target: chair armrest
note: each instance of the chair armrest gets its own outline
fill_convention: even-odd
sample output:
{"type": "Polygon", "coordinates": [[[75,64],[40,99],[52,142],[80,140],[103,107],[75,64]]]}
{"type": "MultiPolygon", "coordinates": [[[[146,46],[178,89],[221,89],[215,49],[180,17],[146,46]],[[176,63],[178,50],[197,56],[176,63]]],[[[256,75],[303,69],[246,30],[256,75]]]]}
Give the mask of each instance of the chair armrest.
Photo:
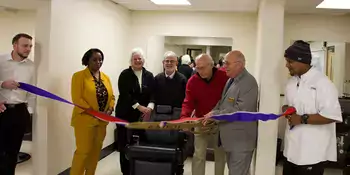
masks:
{"type": "Polygon", "coordinates": [[[132,135],[129,145],[139,145],[140,141],[139,135],[132,135]]]}

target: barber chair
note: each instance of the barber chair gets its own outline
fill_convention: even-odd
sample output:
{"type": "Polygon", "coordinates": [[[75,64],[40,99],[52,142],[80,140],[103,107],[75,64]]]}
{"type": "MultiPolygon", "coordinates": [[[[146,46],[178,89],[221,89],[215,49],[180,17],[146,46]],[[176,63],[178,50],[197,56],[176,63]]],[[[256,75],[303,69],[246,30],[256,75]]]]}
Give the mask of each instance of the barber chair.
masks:
{"type": "MultiPolygon", "coordinates": [[[[127,147],[126,155],[130,163],[130,167],[131,175],[182,175],[184,162],[186,158],[185,152],[186,135],[184,132],[176,130],[146,130],[145,133],[146,139],[138,139],[139,136],[133,134],[133,138],[131,142],[127,147]]],[[[181,112],[181,108],[174,108],[167,106],[158,105],[155,110],[150,119],[151,122],[174,120],[179,118],[181,112]]]]}

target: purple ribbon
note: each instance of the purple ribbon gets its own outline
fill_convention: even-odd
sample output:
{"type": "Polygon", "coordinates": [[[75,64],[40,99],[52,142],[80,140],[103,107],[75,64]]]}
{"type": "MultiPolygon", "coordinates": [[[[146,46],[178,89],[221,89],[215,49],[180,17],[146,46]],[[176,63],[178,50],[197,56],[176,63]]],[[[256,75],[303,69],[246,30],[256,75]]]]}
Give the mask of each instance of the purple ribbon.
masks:
{"type": "Polygon", "coordinates": [[[122,125],[127,125],[128,123],[128,122],[117,117],[114,117],[106,114],[99,111],[95,111],[91,109],[87,109],[78,105],[75,104],[56,95],[44,90],[32,85],[21,82],[18,83],[20,84],[19,88],[33,94],[44,97],[54,100],[72,105],[73,105],[82,109],[89,114],[99,119],[107,122],[111,122],[116,123],[122,125]]]}
{"type": "Polygon", "coordinates": [[[74,105],[73,103],[60,97],[56,95],[39,88],[35,86],[21,82],[19,82],[20,86],[19,88],[28,92],[32,93],[36,95],[42,96],[47,98],[59,101],[65,103],[69,104],[74,105]]]}
{"type": "Polygon", "coordinates": [[[239,112],[232,113],[228,114],[224,114],[216,115],[212,116],[213,119],[225,121],[230,122],[240,121],[243,122],[251,122],[260,120],[263,121],[274,120],[278,119],[281,115],[278,115],[270,113],[266,113],[250,112],[239,111],[239,112]]]}
{"type": "MultiPolygon", "coordinates": [[[[261,120],[262,121],[275,120],[282,116],[292,114],[296,110],[291,108],[283,114],[276,115],[276,114],[269,113],[249,112],[245,112],[241,111],[233,113],[216,115],[212,116],[212,118],[216,120],[220,120],[230,122],[240,121],[243,122],[249,122],[261,120]]],[[[19,82],[20,86],[19,88],[28,92],[44,97],[65,103],[76,106],[83,109],[87,112],[96,117],[102,120],[109,122],[117,123],[125,125],[127,122],[117,117],[110,116],[100,112],[91,110],[92,109],[84,109],[84,108],[77,105],[56,95],[44,90],[32,85],[21,82],[19,82]]],[[[203,118],[185,118],[177,120],[169,121],[167,122],[174,123],[179,123],[191,121],[201,120],[203,118]]]]}

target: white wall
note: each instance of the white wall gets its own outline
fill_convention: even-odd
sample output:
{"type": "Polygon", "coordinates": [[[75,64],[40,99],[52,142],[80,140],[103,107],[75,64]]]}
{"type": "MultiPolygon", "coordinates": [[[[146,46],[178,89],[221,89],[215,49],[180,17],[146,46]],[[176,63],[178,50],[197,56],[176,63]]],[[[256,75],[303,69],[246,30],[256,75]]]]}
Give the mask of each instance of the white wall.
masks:
{"type": "MultiPolygon", "coordinates": [[[[51,16],[49,26],[46,26],[48,34],[48,43],[39,43],[39,45],[44,45],[48,51],[48,57],[44,58],[48,67],[46,72],[41,72],[41,63],[36,63],[39,67],[38,78],[38,85],[42,85],[46,82],[48,90],[67,99],[71,99],[70,89],[71,77],[74,72],[79,71],[85,68],[81,64],[81,58],[86,51],[91,48],[99,48],[104,52],[105,60],[101,70],[109,76],[112,82],[116,98],[118,98],[118,93],[117,82],[119,73],[129,65],[130,53],[127,47],[130,23],[130,14],[128,10],[111,2],[103,0],[85,1],[75,0],[60,0],[51,2],[51,11],[47,16],[51,16]]],[[[57,174],[70,166],[75,148],[75,141],[72,127],[70,126],[72,107],[61,103],[49,101],[46,104],[42,103],[38,108],[47,108],[47,125],[48,163],[49,169],[47,174],[57,174]]],[[[108,145],[114,142],[113,132],[115,125],[109,123],[106,138],[104,142],[104,146],[108,145]]],[[[39,141],[39,144],[45,144],[45,141],[39,141]]],[[[38,119],[42,113],[38,112],[38,119]]],[[[45,29],[41,28],[41,32],[45,29]]],[[[41,21],[36,22],[41,23],[41,21]]]]}
{"type": "MultiPolygon", "coordinates": [[[[163,12],[141,11],[132,11],[132,21],[130,47],[140,47],[147,48],[147,44],[150,37],[159,35],[168,36],[188,36],[211,37],[224,37],[233,38],[233,49],[237,49],[242,50],[248,60],[247,66],[249,70],[253,71],[255,58],[256,36],[256,14],[225,13],[203,12],[163,12]]],[[[161,62],[161,60],[154,60],[157,62],[161,62]]]]}
{"type": "MultiPolygon", "coordinates": [[[[36,15],[35,11],[25,11],[11,12],[1,11],[0,14],[0,25],[1,23],[0,32],[0,53],[8,53],[12,51],[12,39],[16,34],[21,33],[26,33],[32,36],[34,35],[35,31],[35,15],[36,15]]],[[[29,56],[32,60],[33,58],[34,52],[29,56]]]]}
{"type": "Polygon", "coordinates": [[[163,71],[163,66],[161,61],[157,61],[159,60],[163,60],[164,50],[164,45],[165,37],[161,35],[156,35],[158,36],[153,36],[148,39],[148,43],[146,48],[144,48],[146,52],[145,67],[153,72],[154,76],[163,71]]]}
{"type": "Polygon", "coordinates": [[[184,46],[176,45],[168,44],[164,44],[164,53],[168,51],[172,51],[179,56],[186,54],[186,50],[185,50],[184,46]]]}
{"type": "Polygon", "coordinates": [[[165,43],[169,44],[184,45],[200,45],[219,46],[232,46],[233,42],[232,38],[228,38],[210,37],[190,37],[172,36],[166,36],[165,39],[165,43]]]}

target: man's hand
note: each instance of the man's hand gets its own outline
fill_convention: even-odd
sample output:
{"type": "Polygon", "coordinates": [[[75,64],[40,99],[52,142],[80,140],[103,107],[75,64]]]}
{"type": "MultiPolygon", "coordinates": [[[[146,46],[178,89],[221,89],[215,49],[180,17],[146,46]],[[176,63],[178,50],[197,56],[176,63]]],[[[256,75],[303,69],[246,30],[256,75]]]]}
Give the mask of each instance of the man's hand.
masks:
{"type": "Polygon", "coordinates": [[[141,105],[139,105],[137,109],[142,113],[143,122],[144,121],[148,121],[152,112],[152,109],[148,107],[145,107],[141,105]]]}
{"type": "Polygon", "coordinates": [[[16,89],[20,86],[19,83],[13,80],[7,80],[3,82],[2,81],[1,88],[8,89],[16,89]]]}
{"type": "Polygon", "coordinates": [[[4,102],[0,102],[0,113],[4,112],[6,109],[5,104],[4,106],[4,102]]]}
{"type": "Polygon", "coordinates": [[[144,114],[145,113],[147,113],[148,109],[145,107],[141,105],[140,104],[137,108],[140,112],[144,114]]]}
{"type": "Polygon", "coordinates": [[[113,108],[109,108],[106,112],[107,115],[111,115],[114,109],[113,108]]]}
{"type": "Polygon", "coordinates": [[[295,114],[290,115],[286,117],[288,121],[288,124],[291,126],[295,126],[301,124],[301,116],[294,113],[295,114]]]}
{"type": "Polygon", "coordinates": [[[205,126],[210,123],[212,123],[213,120],[210,118],[214,115],[212,114],[214,113],[211,112],[207,113],[205,116],[204,114],[204,119],[202,120],[202,124],[205,126]]]}
{"type": "Polygon", "coordinates": [[[283,105],[281,109],[282,109],[282,112],[284,112],[291,106],[285,105],[283,105]]]}

